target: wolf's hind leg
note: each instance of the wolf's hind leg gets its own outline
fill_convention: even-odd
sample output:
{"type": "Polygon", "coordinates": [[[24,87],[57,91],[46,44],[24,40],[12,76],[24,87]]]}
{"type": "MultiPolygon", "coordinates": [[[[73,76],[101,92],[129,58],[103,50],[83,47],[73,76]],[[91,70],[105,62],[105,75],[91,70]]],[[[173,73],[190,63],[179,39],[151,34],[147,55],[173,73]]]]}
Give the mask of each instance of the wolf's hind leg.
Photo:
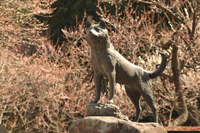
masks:
{"type": "MultiPolygon", "coordinates": [[[[142,95],[144,99],[150,107],[153,113],[154,117],[154,122],[157,122],[158,124],[158,119],[157,110],[156,106],[153,100],[153,92],[148,91],[149,93],[146,92],[142,94],[142,95]]],[[[147,89],[151,90],[153,89],[149,88],[147,89]]]]}
{"type": "Polygon", "coordinates": [[[133,89],[135,88],[130,88],[126,86],[125,85],[126,92],[129,97],[134,105],[136,109],[136,115],[134,121],[137,122],[138,122],[141,110],[140,104],[140,100],[141,94],[136,90],[133,89]]]}

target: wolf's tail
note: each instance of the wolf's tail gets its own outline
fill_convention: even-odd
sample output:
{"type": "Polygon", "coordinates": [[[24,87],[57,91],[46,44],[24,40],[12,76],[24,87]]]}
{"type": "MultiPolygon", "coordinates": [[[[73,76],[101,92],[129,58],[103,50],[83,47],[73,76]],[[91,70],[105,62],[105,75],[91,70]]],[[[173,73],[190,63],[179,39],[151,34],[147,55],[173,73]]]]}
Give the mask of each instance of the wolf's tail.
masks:
{"type": "Polygon", "coordinates": [[[159,52],[159,55],[160,53],[162,57],[162,61],[158,69],[154,71],[147,71],[148,74],[151,79],[156,78],[158,76],[165,70],[167,62],[167,55],[163,53],[159,52]]]}

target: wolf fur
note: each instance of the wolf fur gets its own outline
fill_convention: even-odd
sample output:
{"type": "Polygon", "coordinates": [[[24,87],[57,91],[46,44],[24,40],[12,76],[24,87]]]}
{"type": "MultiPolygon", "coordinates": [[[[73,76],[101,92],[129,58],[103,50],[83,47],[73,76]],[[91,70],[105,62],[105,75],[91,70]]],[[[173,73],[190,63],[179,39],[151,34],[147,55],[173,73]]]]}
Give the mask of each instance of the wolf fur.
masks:
{"type": "Polygon", "coordinates": [[[140,105],[140,97],[143,96],[143,97],[150,107],[153,113],[155,122],[158,122],[158,118],[155,104],[153,100],[153,92],[152,85],[150,79],[155,78],[161,74],[164,70],[166,66],[167,61],[167,57],[164,53],[160,53],[162,56],[162,60],[161,64],[157,70],[152,72],[146,71],[140,67],[135,65],[131,63],[115,50],[113,45],[110,42],[110,41],[107,29],[105,27],[105,22],[101,19],[100,24],[96,24],[92,25],[88,19],[86,23],[87,28],[86,39],[91,49],[91,64],[94,71],[94,78],[96,91],[95,94],[95,99],[90,103],[97,103],[100,98],[101,88],[101,81],[104,75],[108,78],[109,82],[110,93],[110,97],[107,103],[113,103],[113,101],[115,90],[114,92],[115,83],[125,84],[125,89],[127,94],[135,106],[136,108],[136,116],[134,121],[138,121],[141,110],[140,105]]]}

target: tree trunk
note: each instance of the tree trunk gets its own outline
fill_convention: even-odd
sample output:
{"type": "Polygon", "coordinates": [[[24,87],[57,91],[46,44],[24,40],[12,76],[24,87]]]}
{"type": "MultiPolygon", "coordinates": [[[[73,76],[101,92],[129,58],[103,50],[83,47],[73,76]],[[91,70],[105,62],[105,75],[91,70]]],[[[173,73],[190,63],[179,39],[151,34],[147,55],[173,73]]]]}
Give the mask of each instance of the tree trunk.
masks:
{"type": "Polygon", "coordinates": [[[176,93],[177,97],[177,101],[175,101],[177,104],[176,103],[174,108],[176,112],[177,111],[179,115],[176,119],[170,122],[168,126],[175,126],[173,127],[182,125],[187,121],[188,117],[188,112],[186,103],[183,97],[183,94],[181,92],[177,92],[179,93],[176,93]]]}
{"type": "Polygon", "coordinates": [[[178,58],[178,49],[176,45],[174,43],[172,53],[172,64],[173,78],[175,87],[175,91],[177,99],[178,100],[174,100],[175,104],[172,105],[175,105],[174,109],[178,112],[179,116],[180,117],[178,117],[174,120],[169,123],[169,126],[176,126],[183,125],[186,121],[188,117],[188,113],[187,106],[186,104],[183,96],[181,87],[180,82],[180,70],[178,58]]]}

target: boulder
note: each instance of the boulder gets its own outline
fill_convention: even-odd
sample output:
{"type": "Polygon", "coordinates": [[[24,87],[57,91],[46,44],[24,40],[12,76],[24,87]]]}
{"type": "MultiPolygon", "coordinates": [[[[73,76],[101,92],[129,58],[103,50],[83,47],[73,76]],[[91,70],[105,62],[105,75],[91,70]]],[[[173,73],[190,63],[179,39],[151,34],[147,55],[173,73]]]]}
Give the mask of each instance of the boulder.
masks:
{"type": "Polygon", "coordinates": [[[0,133],[8,133],[6,129],[4,129],[6,128],[1,125],[0,126],[0,133]]]}
{"type": "Polygon", "coordinates": [[[119,109],[119,107],[113,104],[107,104],[97,103],[93,103],[89,105],[85,108],[87,108],[87,112],[86,116],[111,116],[124,120],[129,121],[129,118],[127,116],[123,115],[119,109]]]}
{"type": "Polygon", "coordinates": [[[69,129],[69,133],[167,133],[167,132],[162,126],[157,123],[142,123],[126,121],[115,117],[107,116],[90,116],[88,117],[82,118],[77,120],[73,123],[71,125],[69,129]]]}

